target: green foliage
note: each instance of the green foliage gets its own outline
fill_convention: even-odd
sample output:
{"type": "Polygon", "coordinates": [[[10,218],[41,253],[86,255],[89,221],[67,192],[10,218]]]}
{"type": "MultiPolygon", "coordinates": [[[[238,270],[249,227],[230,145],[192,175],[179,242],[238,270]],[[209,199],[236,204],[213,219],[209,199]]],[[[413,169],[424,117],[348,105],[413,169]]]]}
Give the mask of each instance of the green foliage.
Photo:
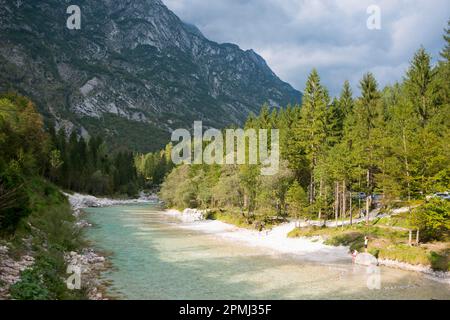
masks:
{"type": "Polygon", "coordinates": [[[79,136],[73,131],[68,139],[65,132],[62,128],[57,134],[54,130],[50,130],[50,143],[52,150],[49,154],[50,164],[47,171],[49,179],[53,182],[69,190],[97,195],[111,195],[116,194],[130,196],[134,196],[138,193],[138,189],[141,182],[138,178],[135,163],[135,156],[132,152],[124,151],[119,151],[113,154],[110,154],[106,145],[101,137],[92,137],[86,142],[84,138],[79,136]]]}
{"type": "Polygon", "coordinates": [[[429,253],[428,258],[429,261],[431,265],[434,270],[449,271],[450,271],[450,267],[449,252],[448,252],[444,254],[440,254],[436,252],[433,251],[429,253]]]}
{"type": "Polygon", "coordinates": [[[449,249],[439,250],[433,249],[435,245],[428,248],[427,245],[415,246],[408,245],[408,231],[394,230],[389,228],[373,226],[366,226],[362,224],[353,226],[347,226],[343,228],[328,228],[324,227],[296,228],[289,233],[287,237],[315,237],[319,236],[325,239],[325,244],[335,246],[348,246],[351,251],[356,250],[360,252],[364,252],[364,240],[365,236],[369,236],[369,243],[368,252],[380,259],[394,260],[411,264],[431,265],[433,269],[447,271],[449,266],[449,249]]]}
{"type": "Polygon", "coordinates": [[[156,187],[160,185],[163,181],[167,173],[170,172],[173,167],[173,164],[171,160],[171,155],[172,145],[168,144],[164,150],[159,152],[145,154],[135,155],[135,165],[137,172],[145,181],[146,187],[156,187]]]}
{"type": "Polygon", "coordinates": [[[194,204],[195,198],[195,186],[191,182],[189,176],[189,167],[185,165],[176,168],[169,174],[161,186],[160,196],[165,202],[167,206],[172,207],[181,208],[185,208],[190,206],[194,204]]]}
{"type": "Polygon", "coordinates": [[[37,270],[33,269],[28,269],[21,273],[21,280],[12,286],[10,290],[11,296],[13,299],[20,300],[47,300],[49,297],[49,292],[45,286],[42,279],[41,275],[37,270]]]}
{"type": "Polygon", "coordinates": [[[406,93],[414,108],[415,113],[419,119],[422,126],[425,126],[427,122],[433,115],[435,111],[435,106],[433,98],[435,96],[433,83],[436,73],[431,66],[431,56],[427,53],[423,47],[421,47],[414,56],[409,70],[407,71],[405,84],[406,93]]]}
{"type": "Polygon", "coordinates": [[[222,168],[217,184],[213,187],[212,192],[214,195],[215,204],[220,207],[230,208],[240,208],[242,211],[244,204],[244,189],[240,183],[240,179],[238,170],[233,166],[226,166],[222,168]]]}
{"type": "Polygon", "coordinates": [[[420,230],[421,239],[425,241],[436,240],[442,240],[448,237],[450,229],[450,205],[449,201],[437,199],[432,199],[431,201],[413,211],[411,218],[411,224],[420,230]]]}
{"type": "Polygon", "coordinates": [[[326,241],[325,244],[329,245],[338,246],[342,245],[345,246],[349,246],[351,251],[355,250],[362,251],[362,250],[364,246],[364,234],[363,234],[359,232],[350,232],[334,236],[326,241]]]}
{"type": "Polygon", "coordinates": [[[429,261],[426,250],[420,247],[412,247],[406,244],[392,244],[379,250],[379,259],[386,259],[390,260],[406,262],[411,264],[418,265],[418,264],[427,265],[429,261]]]}
{"type": "Polygon", "coordinates": [[[13,232],[20,220],[28,215],[31,210],[30,198],[27,189],[28,181],[27,176],[38,174],[42,165],[46,163],[47,141],[47,136],[44,131],[41,117],[37,112],[33,104],[28,100],[22,97],[16,95],[8,94],[0,98],[0,214],[0,234],[6,232],[13,232]]]}
{"type": "MultiPolygon", "coordinates": [[[[168,176],[163,186],[161,196],[168,204],[183,208],[187,206],[198,206],[208,208],[224,207],[235,209],[248,219],[258,215],[268,216],[272,215],[324,219],[347,219],[352,215],[380,206],[383,211],[405,202],[420,201],[433,192],[446,191],[450,188],[450,157],[447,144],[450,137],[448,86],[449,65],[448,58],[448,30],[446,36],[447,45],[438,66],[432,67],[430,55],[422,48],[414,55],[404,81],[381,89],[372,73],[365,74],[359,84],[361,95],[354,98],[349,82],[345,81],[339,98],[331,99],[316,70],[312,71],[307,80],[301,106],[289,106],[283,110],[270,109],[267,105],[263,106],[259,115],[250,114],[245,127],[254,130],[280,128],[280,145],[281,157],[279,174],[271,177],[261,177],[257,165],[226,166],[220,170],[201,166],[195,168],[185,167],[168,176]],[[353,197],[358,193],[365,193],[367,198],[361,199],[353,197]]],[[[445,217],[434,209],[425,206],[432,214],[417,216],[424,231],[422,240],[441,238],[446,232],[443,227],[445,217]]],[[[149,171],[154,173],[161,155],[153,155],[149,171]]]]}
{"type": "Polygon", "coordinates": [[[307,237],[311,237],[320,236],[321,234],[321,232],[324,228],[313,226],[314,227],[306,228],[295,228],[287,234],[288,238],[294,238],[307,237]]]}
{"type": "Polygon", "coordinates": [[[47,142],[48,137],[44,131],[42,118],[37,111],[34,105],[27,98],[12,94],[8,94],[0,97],[0,150],[2,150],[0,157],[0,162],[2,171],[9,168],[17,172],[21,172],[25,174],[32,174],[37,173],[42,164],[47,162],[47,142]]]}
{"type": "Polygon", "coordinates": [[[21,279],[11,287],[11,298],[21,300],[77,300],[86,298],[86,294],[85,289],[74,291],[68,290],[63,278],[67,277],[65,263],[62,253],[63,248],[51,248],[46,251],[40,251],[32,268],[24,270],[21,274],[21,279]]]}
{"type": "Polygon", "coordinates": [[[411,213],[407,212],[406,213],[402,213],[397,215],[389,216],[384,217],[373,221],[372,223],[375,225],[382,225],[390,227],[410,228],[411,227],[410,220],[410,214],[411,213]]]}
{"type": "MultiPolygon", "coordinates": [[[[79,168],[87,153],[86,146],[83,140],[72,137],[73,146],[77,153],[70,158],[62,159],[62,153],[56,145],[52,145],[54,136],[45,133],[42,120],[31,102],[25,98],[15,95],[7,95],[0,98],[0,177],[0,236],[9,240],[17,252],[26,247],[33,252],[36,259],[32,268],[22,272],[20,281],[11,287],[11,294],[14,299],[41,300],[48,299],[72,299],[85,297],[85,292],[69,292],[63,281],[65,270],[64,252],[76,250],[81,246],[80,233],[74,224],[75,220],[66,198],[62,195],[57,187],[43,179],[43,175],[47,174],[54,180],[58,179],[59,170],[70,162],[79,168]],[[30,239],[31,243],[24,243],[30,239]]],[[[65,144],[62,149],[65,153],[68,149],[65,144]]]]}
{"type": "Polygon", "coordinates": [[[307,194],[297,181],[294,181],[287,191],[286,199],[289,210],[292,216],[296,216],[297,218],[306,214],[308,205],[307,198],[307,194]]]}
{"type": "Polygon", "coordinates": [[[252,229],[253,225],[250,221],[240,214],[232,212],[225,212],[215,211],[207,218],[210,220],[218,220],[223,222],[226,223],[234,225],[238,227],[252,229]]]}
{"type": "Polygon", "coordinates": [[[38,177],[29,178],[26,190],[29,196],[30,212],[28,216],[21,219],[10,238],[16,248],[24,247],[23,239],[32,239],[31,248],[34,252],[35,262],[31,268],[21,272],[21,280],[11,287],[11,294],[14,299],[41,300],[53,299],[84,299],[86,293],[82,291],[69,291],[64,282],[66,267],[64,259],[64,252],[78,250],[84,243],[81,239],[80,230],[74,226],[75,219],[72,214],[71,208],[66,199],[55,186],[38,177]]]}

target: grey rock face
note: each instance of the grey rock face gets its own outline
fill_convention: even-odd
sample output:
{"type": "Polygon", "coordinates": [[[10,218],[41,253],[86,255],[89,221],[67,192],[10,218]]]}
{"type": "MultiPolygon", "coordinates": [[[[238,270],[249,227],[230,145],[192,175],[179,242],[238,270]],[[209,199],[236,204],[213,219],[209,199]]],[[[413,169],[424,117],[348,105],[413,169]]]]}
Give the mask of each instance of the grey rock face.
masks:
{"type": "Polygon", "coordinates": [[[241,124],[250,112],[258,112],[263,103],[277,107],[300,102],[301,94],[276,76],[261,57],[251,50],[244,51],[234,44],[220,44],[207,40],[196,27],[183,22],[159,0],[101,0],[80,2],[81,14],[81,30],[70,30],[66,28],[66,10],[70,3],[58,0],[23,1],[18,7],[15,2],[2,0],[0,4],[0,91],[13,90],[32,98],[49,121],[56,123],[57,127],[74,128],[81,132],[105,135],[113,146],[124,145],[128,148],[145,151],[161,147],[167,140],[171,130],[181,127],[191,127],[194,120],[203,120],[205,126],[222,127],[234,123],[241,124]]]}

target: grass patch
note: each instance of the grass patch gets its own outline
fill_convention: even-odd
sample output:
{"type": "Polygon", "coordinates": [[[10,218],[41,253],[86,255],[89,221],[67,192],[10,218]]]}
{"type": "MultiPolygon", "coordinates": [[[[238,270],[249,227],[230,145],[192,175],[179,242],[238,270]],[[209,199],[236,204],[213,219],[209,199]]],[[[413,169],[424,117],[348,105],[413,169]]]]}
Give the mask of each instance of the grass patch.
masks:
{"type": "Polygon", "coordinates": [[[311,237],[320,236],[321,236],[330,234],[327,232],[330,231],[326,228],[322,228],[318,227],[313,226],[315,227],[305,228],[296,228],[292,230],[292,231],[287,234],[288,238],[311,237]]]}
{"type": "Polygon", "coordinates": [[[389,216],[378,219],[373,221],[372,224],[375,225],[380,225],[405,228],[410,228],[409,217],[410,213],[409,212],[405,212],[397,215],[389,216]]]}
{"type": "Polygon", "coordinates": [[[217,220],[243,228],[255,230],[265,230],[273,228],[278,222],[274,220],[265,215],[256,215],[249,218],[243,216],[241,213],[229,210],[230,211],[211,210],[206,218],[206,219],[211,220],[217,220]]]}
{"type": "Polygon", "coordinates": [[[364,234],[360,232],[355,231],[353,232],[346,232],[340,235],[337,235],[330,238],[325,241],[325,244],[335,246],[349,246],[351,251],[355,250],[362,251],[364,244],[364,234]]]}
{"type": "Polygon", "coordinates": [[[426,249],[419,247],[412,247],[406,244],[393,244],[379,249],[379,258],[382,259],[396,260],[397,261],[404,262],[415,265],[430,265],[430,263],[426,249]]]}
{"type": "Polygon", "coordinates": [[[439,253],[432,251],[428,254],[428,259],[431,265],[434,270],[446,271],[450,271],[450,264],[449,253],[450,253],[448,250],[442,253],[439,253]]]}
{"type": "Polygon", "coordinates": [[[360,252],[364,251],[364,237],[368,235],[369,241],[368,252],[378,258],[383,259],[394,260],[407,263],[414,265],[429,265],[435,270],[449,271],[449,249],[435,250],[434,247],[427,248],[427,245],[417,246],[408,246],[408,232],[381,226],[379,221],[374,225],[366,226],[362,224],[340,228],[313,227],[305,228],[297,228],[291,231],[287,236],[292,238],[301,237],[313,237],[320,236],[325,239],[325,244],[333,246],[348,246],[351,251],[356,250],[360,252]]]}
{"type": "Polygon", "coordinates": [[[217,220],[243,228],[247,228],[249,229],[253,228],[253,223],[246,218],[244,217],[240,214],[229,212],[211,211],[207,217],[208,220],[217,220]]]}

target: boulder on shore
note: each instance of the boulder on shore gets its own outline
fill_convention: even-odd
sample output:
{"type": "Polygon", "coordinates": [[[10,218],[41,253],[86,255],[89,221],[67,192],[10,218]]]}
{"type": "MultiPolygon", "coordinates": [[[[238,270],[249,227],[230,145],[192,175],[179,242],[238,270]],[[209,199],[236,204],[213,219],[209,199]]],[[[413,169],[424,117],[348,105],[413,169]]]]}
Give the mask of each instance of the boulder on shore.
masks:
{"type": "Polygon", "coordinates": [[[378,265],[378,259],[374,256],[368,253],[361,253],[359,254],[358,254],[355,260],[355,263],[358,264],[366,266],[377,265],[378,265]]]}

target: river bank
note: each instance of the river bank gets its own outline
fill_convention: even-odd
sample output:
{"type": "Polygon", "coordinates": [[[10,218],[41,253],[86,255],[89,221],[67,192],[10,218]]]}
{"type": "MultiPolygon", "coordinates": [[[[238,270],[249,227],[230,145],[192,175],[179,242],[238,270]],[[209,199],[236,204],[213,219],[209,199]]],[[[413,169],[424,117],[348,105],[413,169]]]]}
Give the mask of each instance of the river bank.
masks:
{"type": "Polygon", "coordinates": [[[5,245],[0,245],[0,300],[6,299],[10,299],[10,295],[9,291],[10,287],[19,281],[21,272],[22,272],[33,265],[35,260],[31,255],[27,254],[22,255],[19,260],[13,259],[10,254],[10,248],[5,245]]]}
{"type": "MultiPolygon", "coordinates": [[[[188,224],[181,227],[183,228],[204,232],[221,238],[244,243],[250,246],[265,248],[274,252],[284,254],[291,254],[306,260],[325,263],[342,260],[351,261],[350,248],[347,246],[333,246],[324,244],[325,240],[322,236],[308,237],[289,238],[287,234],[297,227],[296,223],[285,223],[275,227],[269,231],[264,230],[260,232],[238,227],[231,224],[216,220],[206,220],[204,211],[192,209],[187,209],[182,212],[174,209],[166,210],[166,214],[177,217],[184,222],[192,222],[188,224]]],[[[450,284],[450,272],[436,271],[429,266],[408,264],[404,262],[386,259],[378,259],[378,264],[384,266],[409,271],[421,272],[431,279],[443,283],[450,284]]]]}
{"type": "Polygon", "coordinates": [[[93,283],[87,275],[83,280],[84,284],[80,290],[70,290],[66,285],[65,281],[70,275],[67,267],[72,262],[66,257],[72,253],[72,257],[80,260],[80,265],[85,264],[81,269],[90,271],[102,267],[98,264],[102,260],[84,248],[85,244],[79,233],[85,224],[81,223],[77,217],[77,212],[73,210],[68,200],[57,187],[43,179],[37,177],[29,180],[27,187],[34,201],[29,205],[29,211],[20,221],[14,230],[3,234],[0,240],[0,299],[31,300],[74,300],[90,298],[99,298],[91,289],[93,283]]]}

